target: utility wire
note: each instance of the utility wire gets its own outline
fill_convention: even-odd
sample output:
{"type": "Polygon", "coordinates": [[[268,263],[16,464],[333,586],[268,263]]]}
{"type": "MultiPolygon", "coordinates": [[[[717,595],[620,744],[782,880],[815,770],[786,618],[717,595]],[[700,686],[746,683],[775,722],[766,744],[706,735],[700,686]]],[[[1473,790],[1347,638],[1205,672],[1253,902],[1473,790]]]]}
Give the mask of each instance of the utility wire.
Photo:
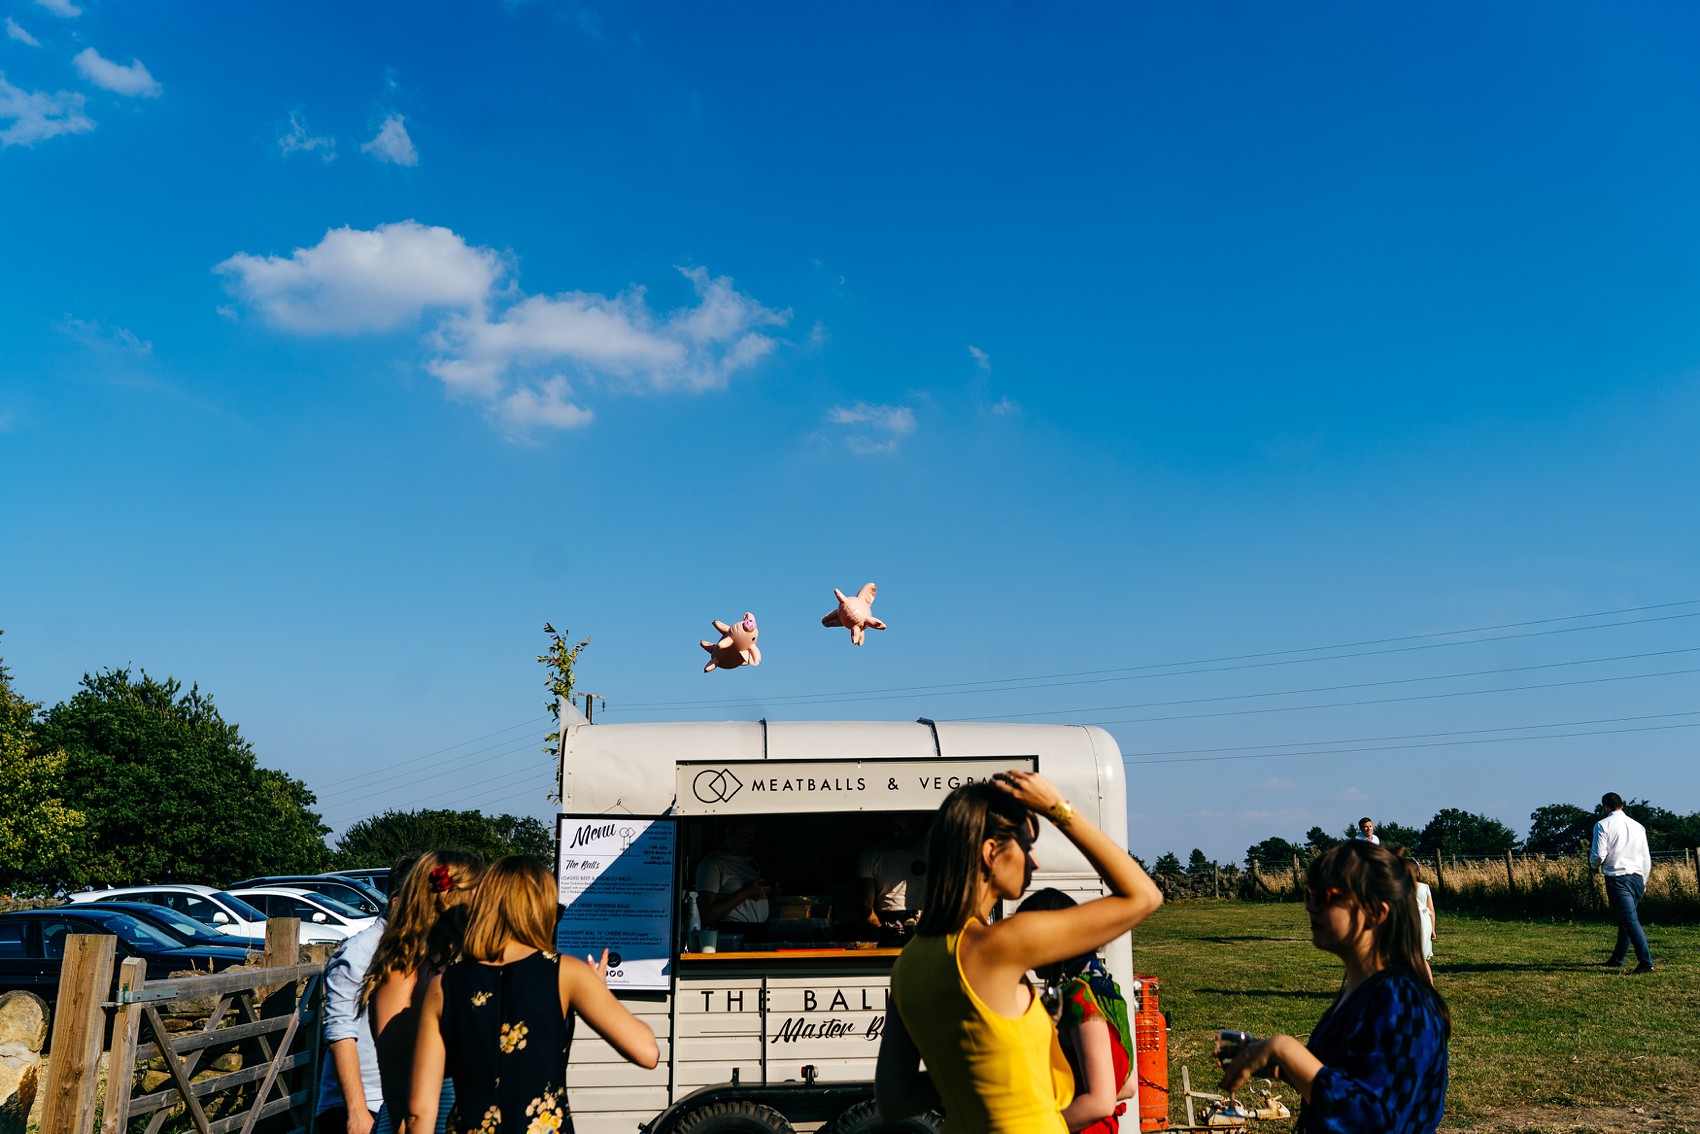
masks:
{"type": "Polygon", "coordinates": [[[1167,716],[1084,722],[1099,725],[1148,723],[1348,707],[1358,707],[1525,691],[1530,691],[1700,673],[1699,667],[1647,673],[1579,679],[1562,682],[1416,695],[1401,697],[1310,705],[1276,706],[1213,713],[1179,714],[1167,716]]]}
{"type": "Polygon", "coordinates": [[[549,718],[541,715],[481,736],[414,757],[408,758],[323,785],[327,789],[333,788],[389,770],[414,764],[468,745],[492,738],[522,727],[533,726],[549,718]]]}
{"type": "Polygon", "coordinates": [[[506,741],[454,757],[454,762],[439,771],[426,775],[417,775],[410,773],[389,777],[330,793],[327,797],[327,802],[334,799],[340,802],[370,798],[373,793],[372,789],[377,788],[380,795],[384,789],[380,785],[403,781],[418,782],[439,778],[465,769],[468,763],[481,756],[487,762],[528,749],[537,749],[535,742],[528,738],[518,742],[506,741]],[[503,750],[491,753],[499,747],[503,750]],[[502,748],[503,743],[509,746],[502,748]]]}
{"type": "MultiPolygon", "coordinates": [[[[737,706],[785,706],[995,693],[1023,692],[1034,689],[1223,672],[1420,651],[1615,628],[1700,617],[1700,611],[1590,625],[1568,627],[1455,641],[1432,642],[1428,639],[1479,633],[1495,629],[1544,625],[1556,621],[1601,617],[1625,611],[1609,612],[1461,630],[1253,654],[1115,668],[967,682],[753,698],[665,702],[622,702],[622,709],[661,712],[737,706]],[[1312,657],[1289,656],[1421,640],[1421,644],[1312,657]]],[[[1627,611],[1658,609],[1700,603],[1698,599],[1627,611]]]]}
{"type": "Polygon", "coordinates": [[[1442,741],[1390,745],[1367,748],[1288,752],[1262,752],[1239,755],[1212,756],[1194,759],[1172,758],[1146,760],[1123,758],[1123,764],[1129,766],[1178,763],[1185,764],[1273,758],[1338,755],[1354,755],[1371,752],[1443,747],[1455,747],[1470,744],[1497,744],[1582,737],[1700,728],[1700,722],[1630,728],[1567,732],[1538,736],[1485,738],[1478,740],[1442,741]]]}
{"type": "Polygon", "coordinates": [[[1613,724],[1682,717],[1700,716],[1700,710],[1573,721],[1539,723],[1513,726],[1497,726],[1426,733],[1318,740],[1177,750],[1142,750],[1138,755],[1147,757],[1240,752],[1258,752],[1281,748],[1319,748],[1329,745],[1349,745],[1446,737],[1474,737],[1480,734],[1577,727],[1601,724],[1613,724]]]}
{"type": "Polygon", "coordinates": [[[998,720],[1146,708],[1168,707],[1362,689],[1472,677],[1536,671],[1685,654],[1700,653],[1700,646],[1667,650],[1522,666],[1517,666],[1328,686],[1244,694],[1229,694],[1209,697],[1015,713],[1003,713],[961,718],[938,718],[942,720],[971,721],[998,720]]]}

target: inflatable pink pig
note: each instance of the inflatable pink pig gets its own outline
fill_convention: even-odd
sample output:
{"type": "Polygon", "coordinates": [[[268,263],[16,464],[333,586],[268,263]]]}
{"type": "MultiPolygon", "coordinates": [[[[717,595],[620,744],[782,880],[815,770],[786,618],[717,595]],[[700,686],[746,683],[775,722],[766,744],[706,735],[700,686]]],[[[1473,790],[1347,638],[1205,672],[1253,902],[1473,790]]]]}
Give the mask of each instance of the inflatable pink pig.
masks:
{"type": "Polygon", "coordinates": [[[869,628],[883,631],[887,628],[884,622],[872,615],[871,606],[875,599],[877,591],[876,584],[869,582],[863,586],[855,596],[847,596],[835,587],[834,592],[839,605],[821,620],[824,627],[844,626],[850,629],[852,645],[862,646],[865,630],[869,628]]]}
{"type": "Polygon", "coordinates": [[[700,646],[711,655],[704,669],[705,674],[717,668],[732,669],[747,664],[753,666],[760,665],[761,655],[756,643],[758,632],[756,621],[752,613],[746,611],[741,621],[731,625],[715,620],[711,623],[722,636],[717,642],[699,641],[700,646]]]}

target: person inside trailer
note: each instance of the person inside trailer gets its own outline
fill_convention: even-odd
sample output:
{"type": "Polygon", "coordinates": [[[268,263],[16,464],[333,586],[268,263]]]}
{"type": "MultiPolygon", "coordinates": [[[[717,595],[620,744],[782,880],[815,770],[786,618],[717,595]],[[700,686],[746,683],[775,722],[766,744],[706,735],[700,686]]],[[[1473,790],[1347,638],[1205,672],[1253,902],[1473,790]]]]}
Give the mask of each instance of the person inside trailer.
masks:
{"type": "Polygon", "coordinates": [[[903,920],[919,909],[926,885],[928,827],[925,816],[904,812],[889,812],[884,817],[885,828],[881,840],[863,851],[857,861],[857,883],[862,917],[876,928],[887,922],[903,920]]]}
{"type": "Polygon", "coordinates": [[[755,817],[741,816],[730,819],[722,831],[718,849],[706,855],[696,871],[695,882],[699,912],[704,926],[742,935],[747,940],[762,940],[766,934],[770,911],[768,898],[772,886],[754,859],[759,835],[755,817]]]}

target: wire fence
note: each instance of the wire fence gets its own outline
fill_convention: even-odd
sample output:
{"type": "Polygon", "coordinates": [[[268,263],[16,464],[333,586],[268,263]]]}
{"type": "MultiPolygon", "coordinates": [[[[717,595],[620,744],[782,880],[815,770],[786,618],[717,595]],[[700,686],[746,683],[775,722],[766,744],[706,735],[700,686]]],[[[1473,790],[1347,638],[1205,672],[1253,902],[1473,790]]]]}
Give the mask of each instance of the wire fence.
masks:
{"type": "MultiPolygon", "coordinates": [[[[1424,855],[1411,857],[1419,879],[1430,886],[1437,909],[1542,919],[1593,920],[1610,918],[1603,878],[1583,855],[1559,856],[1507,852],[1497,855],[1424,855]]],[[[1246,866],[1211,864],[1208,869],[1177,872],[1160,871],[1153,875],[1168,900],[1302,901],[1307,858],[1297,855],[1290,858],[1255,860],[1246,866]]],[[[1672,924],[1700,922],[1700,858],[1693,850],[1655,852],[1640,912],[1644,921],[1672,924]]]]}

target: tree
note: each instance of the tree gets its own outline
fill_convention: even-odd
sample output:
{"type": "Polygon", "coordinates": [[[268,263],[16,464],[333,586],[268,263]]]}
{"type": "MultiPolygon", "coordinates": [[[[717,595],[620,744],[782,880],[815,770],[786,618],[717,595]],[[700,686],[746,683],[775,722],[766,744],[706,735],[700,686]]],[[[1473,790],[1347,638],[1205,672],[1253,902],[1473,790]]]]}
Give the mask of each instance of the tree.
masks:
{"type": "Polygon", "coordinates": [[[517,853],[552,863],[554,856],[553,832],[539,819],[502,814],[492,817],[475,810],[425,809],[410,811],[392,810],[360,820],[349,827],[337,842],[336,859],[345,868],[387,866],[402,854],[427,850],[452,849],[476,853],[487,861],[517,853]]]}
{"type": "Polygon", "coordinates": [[[1341,840],[1328,835],[1320,826],[1314,826],[1306,833],[1306,845],[1314,852],[1319,853],[1339,844],[1341,840]]]}
{"type": "Polygon", "coordinates": [[[116,669],[83,677],[79,691],[46,713],[37,733],[40,750],[64,750],[64,801],[85,815],[66,882],[122,884],[171,880],[214,882],[244,876],[321,870],[330,859],[315,797],[299,779],[259,766],[251,745],[220,716],[210,697],[193,685],[185,692],[180,682],[116,669]]]}
{"type": "Polygon", "coordinates": [[[68,872],[69,858],[85,818],[62,799],[65,757],[61,750],[37,750],[33,744],[38,703],[25,700],[12,689],[10,671],[0,659],[0,801],[0,890],[37,894],[50,892],[68,872]]]}
{"type": "MultiPolygon", "coordinates": [[[[544,622],[543,629],[550,638],[550,645],[544,654],[537,656],[537,661],[546,667],[549,675],[546,685],[551,695],[544,704],[555,720],[557,726],[545,739],[544,751],[557,761],[562,758],[560,748],[560,708],[563,702],[570,704],[576,681],[576,661],[582,650],[588,646],[591,639],[587,638],[569,647],[567,637],[556,631],[550,623],[544,622]]],[[[550,798],[559,802],[560,781],[564,768],[558,772],[556,785],[551,789],[550,798]]]]}
{"type": "Polygon", "coordinates": [[[1448,807],[1438,812],[1423,829],[1419,838],[1419,846],[1422,852],[1430,854],[1441,853],[1457,855],[1487,855],[1502,854],[1515,846],[1517,841],[1514,833],[1497,819],[1448,807]]]}
{"type": "Polygon", "coordinates": [[[1183,873],[1183,868],[1177,856],[1172,852],[1166,852],[1156,860],[1153,873],[1158,874],[1170,874],[1177,875],[1183,873]]]}
{"type": "Polygon", "coordinates": [[[1294,856],[1306,853],[1306,845],[1293,843],[1281,837],[1271,837],[1249,847],[1244,858],[1249,869],[1254,863],[1266,863],[1275,862],[1286,866],[1294,856]]]}
{"type": "Polygon", "coordinates": [[[1581,807],[1564,803],[1541,806],[1531,813],[1529,834],[1523,842],[1522,849],[1530,853],[1554,855],[1575,854],[1583,842],[1589,838],[1595,817],[1593,813],[1581,807]]]}
{"type": "Polygon", "coordinates": [[[1205,856],[1201,849],[1193,848],[1185,872],[1190,876],[1200,876],[1213,874],[1216,869],[1216,864],[1205,856]]]}

